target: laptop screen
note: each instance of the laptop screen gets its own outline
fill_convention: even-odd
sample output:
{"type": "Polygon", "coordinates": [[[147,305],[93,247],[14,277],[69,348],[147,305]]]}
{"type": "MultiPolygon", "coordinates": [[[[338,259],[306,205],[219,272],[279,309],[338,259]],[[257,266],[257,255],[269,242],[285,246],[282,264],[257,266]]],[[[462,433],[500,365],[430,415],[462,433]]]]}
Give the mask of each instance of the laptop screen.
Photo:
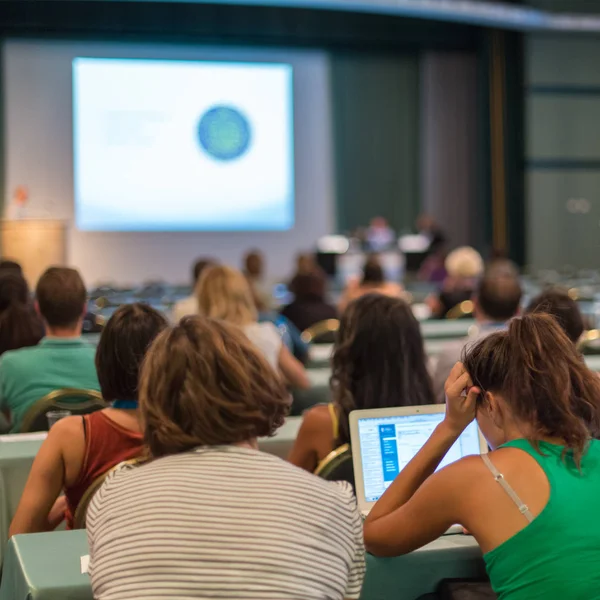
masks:
{"type": "MultiPolygon", "coordinates": [[[[358,419],[358,430],[364,486],[364,494],[366,502],[376,502],[399,473],[421,448],[444,417],[444,413],[436,413],[358,419]]],[[[438,468],[439,469],[467,455],[480,455],[480,443],[479,432],[476,422],[471,422],[443,459],[438,468]]]]}

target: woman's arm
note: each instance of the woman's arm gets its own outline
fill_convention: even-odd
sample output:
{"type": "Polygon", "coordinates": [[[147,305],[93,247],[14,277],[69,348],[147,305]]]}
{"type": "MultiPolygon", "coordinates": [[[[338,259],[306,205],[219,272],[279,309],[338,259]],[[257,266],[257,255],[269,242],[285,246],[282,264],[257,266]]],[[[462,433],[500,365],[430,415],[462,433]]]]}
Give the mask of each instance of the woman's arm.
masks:
{"type": "Polygon", "coordinates": [[[468,461],[460,461],[433,475],[440,462],[465,428],[474,418],[478,388],[470,388],[467,396],[462,396],[463,389],[470,387],[470,380],[462,365],[456,364],[446,384],[447,399],[447,412],[445,420],[438,426],[423,447],[401,472],[373,508],[365,522],[364,532],[367,551],[381,555],[394,555],[408,552],[438,537],[457,519],[457,489],[464,490],[461,480],[467,476],[468,461]]]}
{"type": "Polygon", "coordinates": [[[304,367],[301,362],[295,358],[284,344],[282,344],[279,354],[278,364],[279,368],[292,387],[300,389],[306,389],[310,388],[311,384],[304,367]]]}
{"type": "MultiPolygon", "coordinates": [[[[48,531],[50,527],[49,518],[51,511],[59,495],[63,489],[66,469],[66,464],[63,450],[73,438],[73,433],[76,425],[74,416],[60,421],[52,427],[41,447],[35,459],[15,515],[11,523],[9,531],[9,537],[16,534],[48,531]]],[[[56,522],[55,515],[52,515],[54,522],[56,522]]]]}
{"type": "Polygon", "coordinates": [[[305,413],[295,441],[287,460],[291,463],[307,471],[314,472],[319,463],[319,454],[318,449],[319,445],[330,443],[333,450],[332,424],[326,406],[317,406],[312,408],[305,413]]]}

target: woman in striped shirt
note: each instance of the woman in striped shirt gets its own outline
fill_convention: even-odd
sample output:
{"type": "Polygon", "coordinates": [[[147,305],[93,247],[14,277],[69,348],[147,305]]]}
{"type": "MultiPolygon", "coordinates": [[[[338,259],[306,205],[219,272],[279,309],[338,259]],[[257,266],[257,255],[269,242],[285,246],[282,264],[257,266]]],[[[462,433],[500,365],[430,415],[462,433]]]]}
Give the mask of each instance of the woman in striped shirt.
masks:
{"type": "Polygon", "coordinates": [[[189,317],[159,336],[147,355],[141,377],[140,408],[152,460],[145,465],[118,469],[93,498],[87,517],[93,591],[96,600],[221,598],[268,599],[358,599],[364,571],[364,552],[361,521],[349,485],[327,482],[257,449],[257,437],[272,434],[282,423],[289,406],[289,396],[278,376],[240,330],[225,323],[201,317],[189,317]]]}

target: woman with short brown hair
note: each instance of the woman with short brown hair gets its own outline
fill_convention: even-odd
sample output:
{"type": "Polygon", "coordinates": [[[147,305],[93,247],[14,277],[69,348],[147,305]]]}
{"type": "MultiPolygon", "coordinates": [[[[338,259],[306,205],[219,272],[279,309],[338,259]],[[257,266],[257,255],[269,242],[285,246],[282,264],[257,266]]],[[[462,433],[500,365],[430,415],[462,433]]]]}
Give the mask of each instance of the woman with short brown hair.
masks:
{"type": "Polygon", "coordinates": [[[271,435],[282,424],[291,402],[284,384],[238,327],[208,318],[187,317],[177,326],[161,334],[148,353],[141,375],[140,408],[147,443],[154,460],[142,466],[124,467],[112,474],[91,503],[87,520],[91,559],[90,571],[95,598],[116,600],[155,596],[158,588],[163,596],[183,599],[216,597],[297,599],[358,598],[364,569],[364,552],[361,521],[350,486],[326,482],[258,450],[257,437],[271,435]]]}

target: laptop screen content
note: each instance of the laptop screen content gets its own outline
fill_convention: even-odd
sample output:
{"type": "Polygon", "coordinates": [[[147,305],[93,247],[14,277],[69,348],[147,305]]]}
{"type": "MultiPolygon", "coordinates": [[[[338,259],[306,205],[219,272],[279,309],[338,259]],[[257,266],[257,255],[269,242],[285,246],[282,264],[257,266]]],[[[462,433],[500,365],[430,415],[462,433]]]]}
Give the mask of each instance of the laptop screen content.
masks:
{"type": "MultiPolygon", "coordinates": [[[[358,430],[364,486],[365,502],[376,502],[399,473],[416,454],[428,439],[435,428],[445,418],[442,413],[358,419],[358,430]]],[[[480,455],[479,431],[476,422],[472,422],[465,430],[446,455],[438,468],[439,469],[467,455],[480,455]]]]}

